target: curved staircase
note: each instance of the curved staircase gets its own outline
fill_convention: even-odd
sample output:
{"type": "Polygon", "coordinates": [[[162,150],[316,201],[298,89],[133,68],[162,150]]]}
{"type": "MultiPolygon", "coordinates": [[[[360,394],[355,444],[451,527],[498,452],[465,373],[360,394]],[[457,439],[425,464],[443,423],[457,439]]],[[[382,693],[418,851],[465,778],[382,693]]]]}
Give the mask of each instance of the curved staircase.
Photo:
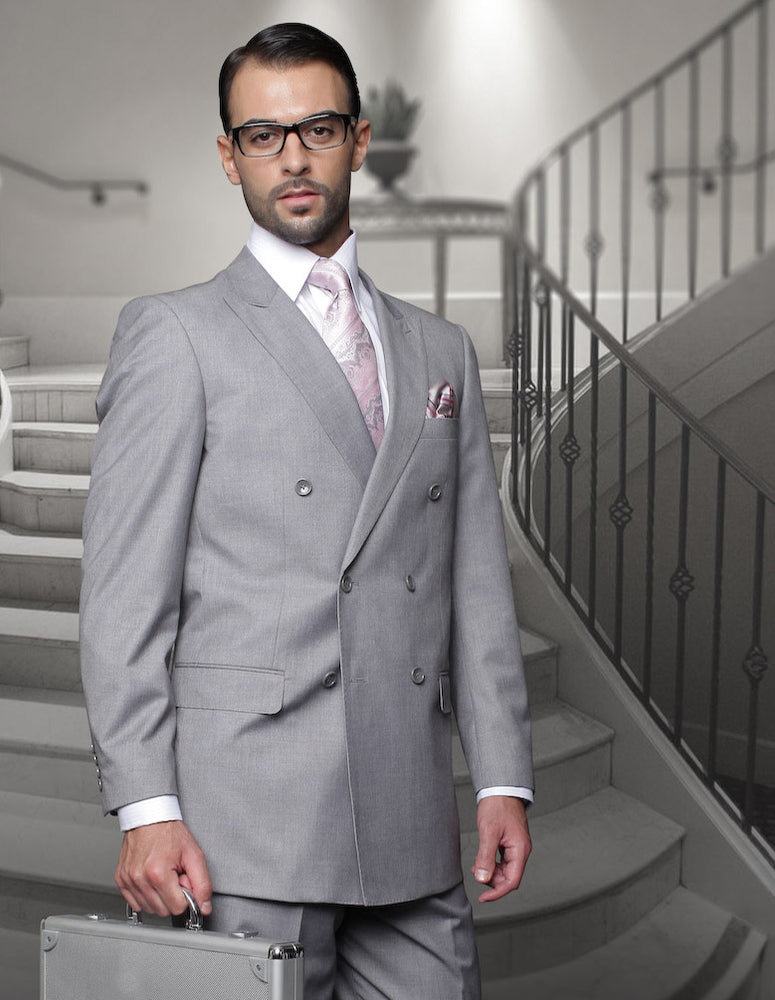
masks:
{"type": "MultiPolygon", "coordinates": [[[[4,367],[14,400],[14,470],[0,478],[0,963],[2,1000],[29,1000],[37,995],[37,927],[42,916],[52,912],[122,911],[111,879],[121,839],[114,818],[102,818],[78,674],[77,609],[81,554],[80,523],[88,487],[90,445],[95,433],[94,400],[101,373],[100,366],[37,369],[27,366],[25,346],[0,340],[0,370],[4,367]]],[[[557,650],[551,641],[523,629],[522,638],[533,714],[537,801],[530,813],[534,850],[520,891],[494,904],[474,905],[486,1000],[694,1000],[753,1000],[764,937],[735,917],[681,887],[682,828],[610,784],[613,731],[557,697],[557,650]]],[[[469,868],[475,852],[475,801],[460,747],[456,742],[455,763],[465,868],[469,868]]],[[[511,404],[497,373],[483,375],[497,462],[501,460],[511,404]]],[[[472,881],[467,885],[474,901],[481,890],[472,881]]]]}

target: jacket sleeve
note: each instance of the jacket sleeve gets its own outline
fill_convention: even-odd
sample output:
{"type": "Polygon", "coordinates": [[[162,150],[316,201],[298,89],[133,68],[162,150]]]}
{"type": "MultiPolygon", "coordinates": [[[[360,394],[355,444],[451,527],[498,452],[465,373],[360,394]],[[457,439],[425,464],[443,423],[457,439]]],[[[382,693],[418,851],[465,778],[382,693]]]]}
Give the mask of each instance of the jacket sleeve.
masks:
{"type": "Polygon", "coordinates": [[[178,623],[188,532],[205,434],[205,396],[200,370],[187,334],[171,307],[161,299],[149,298],[132,301],[121,313],[96,407],[100,425],[95,446],[90,489],[84,520],[84,547],[80,609],[80,644],[82,677],[105,811],[148,797],[177,792],[174,755],[175,717],[171,694],[169,667],[178,623]]]}
{"type": "Polygon", "coordinates": [[[454,708],[463,746],[475,789],[507,785],[533,789],[533,775],[528,704],[501,507],[474,348],[463,330],[465,363],[464,389],[459,411],[460,430],[458,485],[453,570],[451,656],[454,708]]]}

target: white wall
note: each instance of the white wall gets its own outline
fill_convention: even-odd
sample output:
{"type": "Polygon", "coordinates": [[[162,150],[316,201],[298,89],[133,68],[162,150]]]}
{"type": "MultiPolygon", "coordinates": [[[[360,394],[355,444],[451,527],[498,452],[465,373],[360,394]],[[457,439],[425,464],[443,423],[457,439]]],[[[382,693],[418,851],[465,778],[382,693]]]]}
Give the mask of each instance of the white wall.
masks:
{"type": "MultiPolygon", "coordinates": [[[[65,177],[138,177],[151,184],[148,198],[117,193],[101,209],[90,204],[87,195],[59,193],[3,170],[0,194],[0,286],[7,297],[125,297],[206,279],[240,250],[248,226],[240,193],[224,180],[216,153],[218,70],[225,55],[261,27],[276,20],[308,20],[337,36],[352,55],[362,89],[396,75],[424,104],[416,139],[421,150],[405,186],[416,195],[509,198],[528,167],[567,132],[676,55],[736,9],[739,0],[420,0],[340,0],[323,5],[311,0],[222,0],[217,4],[200,0],[23,0],[4,0],[0,36],[0,151],[65,177]]],[[[400,293],[411,279],[401,273],[401,254],[385,257],[371,245],[362,254],[382,285],[400,293]]],[[[497,289],[498,277],[467,268],[464,259],[458,270],[461,291],[497,289]]],[[[374,183],[364,173],[356,178],[354,194],[370,194],[374,183]]],[[[9,331],[0,311],[0,335],[9,331]]]]}

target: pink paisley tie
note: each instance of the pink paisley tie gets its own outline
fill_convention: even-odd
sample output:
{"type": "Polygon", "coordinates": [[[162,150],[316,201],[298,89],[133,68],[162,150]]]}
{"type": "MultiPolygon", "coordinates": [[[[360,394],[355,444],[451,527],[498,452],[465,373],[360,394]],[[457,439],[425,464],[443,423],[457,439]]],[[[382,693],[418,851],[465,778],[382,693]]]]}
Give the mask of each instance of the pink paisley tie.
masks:
{"type": "Polygon", "coordinates": [[[376,357],[371,338],[357,311],[347,272],[341,264],[327,259],[321,259],[314,265],[308,279],[309,284],[326,290],[334,297],[324,317],[322,336],[344,373],[355,395],[375,447],[379,448],[384,432],[384,416],[377,374],[376,357]]]}

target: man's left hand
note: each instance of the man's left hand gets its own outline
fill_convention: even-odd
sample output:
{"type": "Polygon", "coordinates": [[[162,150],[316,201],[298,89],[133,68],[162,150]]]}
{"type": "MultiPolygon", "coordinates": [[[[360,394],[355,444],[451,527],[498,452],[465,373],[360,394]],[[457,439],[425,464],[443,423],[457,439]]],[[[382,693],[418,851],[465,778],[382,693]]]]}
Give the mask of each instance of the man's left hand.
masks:
{"type": "Polygon", "coordinates": [[[477,807],[477,822],[479,837],[479,849],[472,870],[477,881],[492,887],[479,896],[480,903],[491,901],[501,898],[519,886],[531,848],[531,844],[524,802],[520,798],[496,795],[482,798],[477,807]]]}

